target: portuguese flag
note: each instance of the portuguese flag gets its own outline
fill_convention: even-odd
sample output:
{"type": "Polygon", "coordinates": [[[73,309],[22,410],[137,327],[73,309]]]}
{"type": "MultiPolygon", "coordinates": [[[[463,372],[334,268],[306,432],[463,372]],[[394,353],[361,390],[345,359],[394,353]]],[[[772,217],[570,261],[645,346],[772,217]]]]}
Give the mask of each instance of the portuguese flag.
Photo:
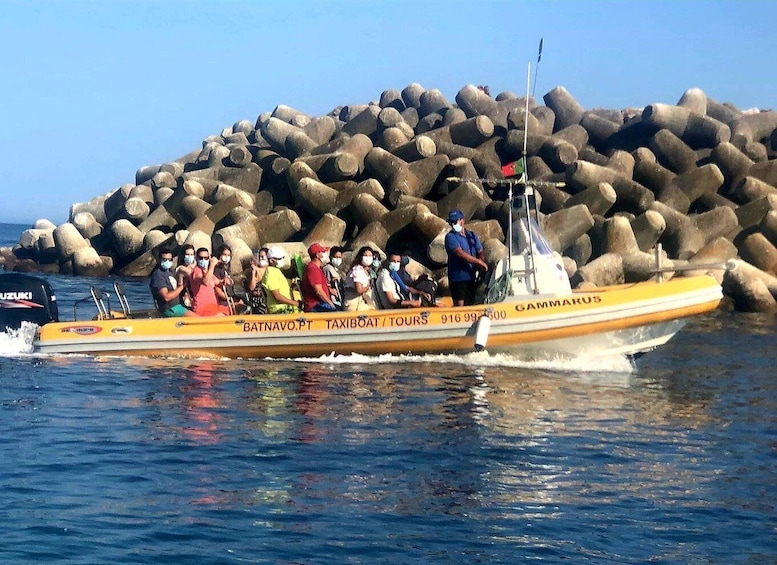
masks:
{"type": "Polygon", "coordinates": [[[508,178],[522,175],[524,171],[523,164],[523,159],[518,160],[513,162],[502,166],[501,170],[505,178],[508,178]]]}

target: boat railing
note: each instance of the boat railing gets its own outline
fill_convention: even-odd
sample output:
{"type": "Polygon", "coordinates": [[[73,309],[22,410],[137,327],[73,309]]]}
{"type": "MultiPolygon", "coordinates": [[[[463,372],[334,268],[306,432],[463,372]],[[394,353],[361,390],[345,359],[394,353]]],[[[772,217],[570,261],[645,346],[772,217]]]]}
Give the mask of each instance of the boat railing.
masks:
{"type": "Polygon", "coordinates": [[[73,305],[73,315],[74,321],[78,321],[78,308],[83,304],[92,302],[96,308],[97,312],[96,319],[103,320],[112,318],[109,294],[94,286],[90,288],[90,294],[83,298],[75,301],[73,305]]]}
{"type": "Polygon", "coordinates": [[[650,270],[656,277],[657,282],[663,282],[665,273],[676,273],[717,270],[732,271],[736,268],[736,263],[733,259],[722,263],[692,263],[680,265],[663,266],[663,250],[662,246],[659,242],[655,248],[655,261],[656,267],[650,270]]]}

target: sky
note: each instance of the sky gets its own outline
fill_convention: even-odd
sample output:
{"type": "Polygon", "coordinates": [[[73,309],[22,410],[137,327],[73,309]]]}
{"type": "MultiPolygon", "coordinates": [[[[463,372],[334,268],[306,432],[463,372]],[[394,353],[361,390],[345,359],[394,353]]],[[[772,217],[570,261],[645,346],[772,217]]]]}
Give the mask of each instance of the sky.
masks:
{"type": "Polygon", "coordinates": [[[243,119],[252,120],[282,103],[317,117],[337,107],[377,100],[385,89],[401,89],[413,82],[440,90],[451,101],[466,84],[488,85],[493,96],[505,90],[520,94],[526,91],[527,64],[531,63],[537,99],[560,84],[585,108],[618,109],[679,101],[684,91],[695,86],[719,102],[730,102],[741,108],[777,108],[777,1],[596,1],[418,0],[410,1],[136,0],[0,1],[0,57],[4,78],[0,92],[0,153],[4,169],[0,177],[0,222],[30,224],[43,217],[58,225],[68,220],[70,206],[134,181],[137,168],[172,161],[200,147],[203,139],[243,119]],[[536,69],[539,39],[544,38],[542,60],[536,69]]]}

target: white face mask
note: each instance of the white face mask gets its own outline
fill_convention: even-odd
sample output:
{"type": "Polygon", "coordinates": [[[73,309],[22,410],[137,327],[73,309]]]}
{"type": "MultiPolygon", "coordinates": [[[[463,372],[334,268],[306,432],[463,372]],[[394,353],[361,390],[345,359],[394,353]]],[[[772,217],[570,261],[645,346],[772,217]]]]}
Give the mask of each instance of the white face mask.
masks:
{"type": "Polygon", "coordinates": [[[379,259],[374,259],[372,265],[375,269],[379,268],[381,264],[381,260],[379,259]]]}
{"type": "Polygon", "coordinates": [[[231,256],[226,255],[222,255],[221,258],[220,257],[222,263],[227,264],[230,262],[231,258],[231,256]]]}
{"type": "Polygon", "coordinates": [[[265,267],[269,265],[269,263],[267,259],[259,259],[258,264],[261,267],[265,267]]]}
{"type": "Polygon", "coordinates": [[[394,262],[390,262],[388,266],[391,271],[398,271],[400,267],[400,262],[396,261],[394,262]]]}
{"type": "Polygon", "coordinates": [[[342,263],[342,258],[338,257],[336,257],[331,259],[331,264],[336,267],[340,267],[342,263]]]}
{"type": "Polygon", "coordinates": [[[321,261],[324,263],[328,263],[330,260],[329,254],[330,253],[326,252],[322,254],[321,261]]]}
{"type": "Polygon", "coordinates": [[[367,266],[371,266],[373,262],[373,260],[372,256],[363,255],[361,261],[362,265],[367,266]]]}
{"type": "Polygon", "coordinates": [[[280,269],[283,269],[285,265],[285,258],[281,258],[276,260],[276,267],[280,269]]]}

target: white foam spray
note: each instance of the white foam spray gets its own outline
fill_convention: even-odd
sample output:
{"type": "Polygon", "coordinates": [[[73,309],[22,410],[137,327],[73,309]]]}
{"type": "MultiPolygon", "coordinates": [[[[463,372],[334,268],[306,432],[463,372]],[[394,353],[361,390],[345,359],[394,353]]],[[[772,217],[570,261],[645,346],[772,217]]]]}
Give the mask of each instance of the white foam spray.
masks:
{"type": "Polygon", "coordinates": [[[6,357],[33,353],[33,341],[37,327],[37,325],[29,322],[22,322],[22,326],[18,329],[8,329],[4,332],[0,333],[0,356],[6,357]]]}
{"type": "Polygon", "coordinates": [[[426,364],[433,363],[455,364],[475,368],[500,367],[509,367],[560,372],[591,373],[635,373],[635,367],[631,359],[623,355],[558,357],[543,359],[528,359],[515,355],[502,353],[492,354],[484,351],[468,353],[463,355],[446,354],[404,355],[385,354],[377,356],[370,356],[358,354],[342,355],[332,354],[319,357],[288,359],[288,361],[329,364],[416,363],[426,364]]]}

